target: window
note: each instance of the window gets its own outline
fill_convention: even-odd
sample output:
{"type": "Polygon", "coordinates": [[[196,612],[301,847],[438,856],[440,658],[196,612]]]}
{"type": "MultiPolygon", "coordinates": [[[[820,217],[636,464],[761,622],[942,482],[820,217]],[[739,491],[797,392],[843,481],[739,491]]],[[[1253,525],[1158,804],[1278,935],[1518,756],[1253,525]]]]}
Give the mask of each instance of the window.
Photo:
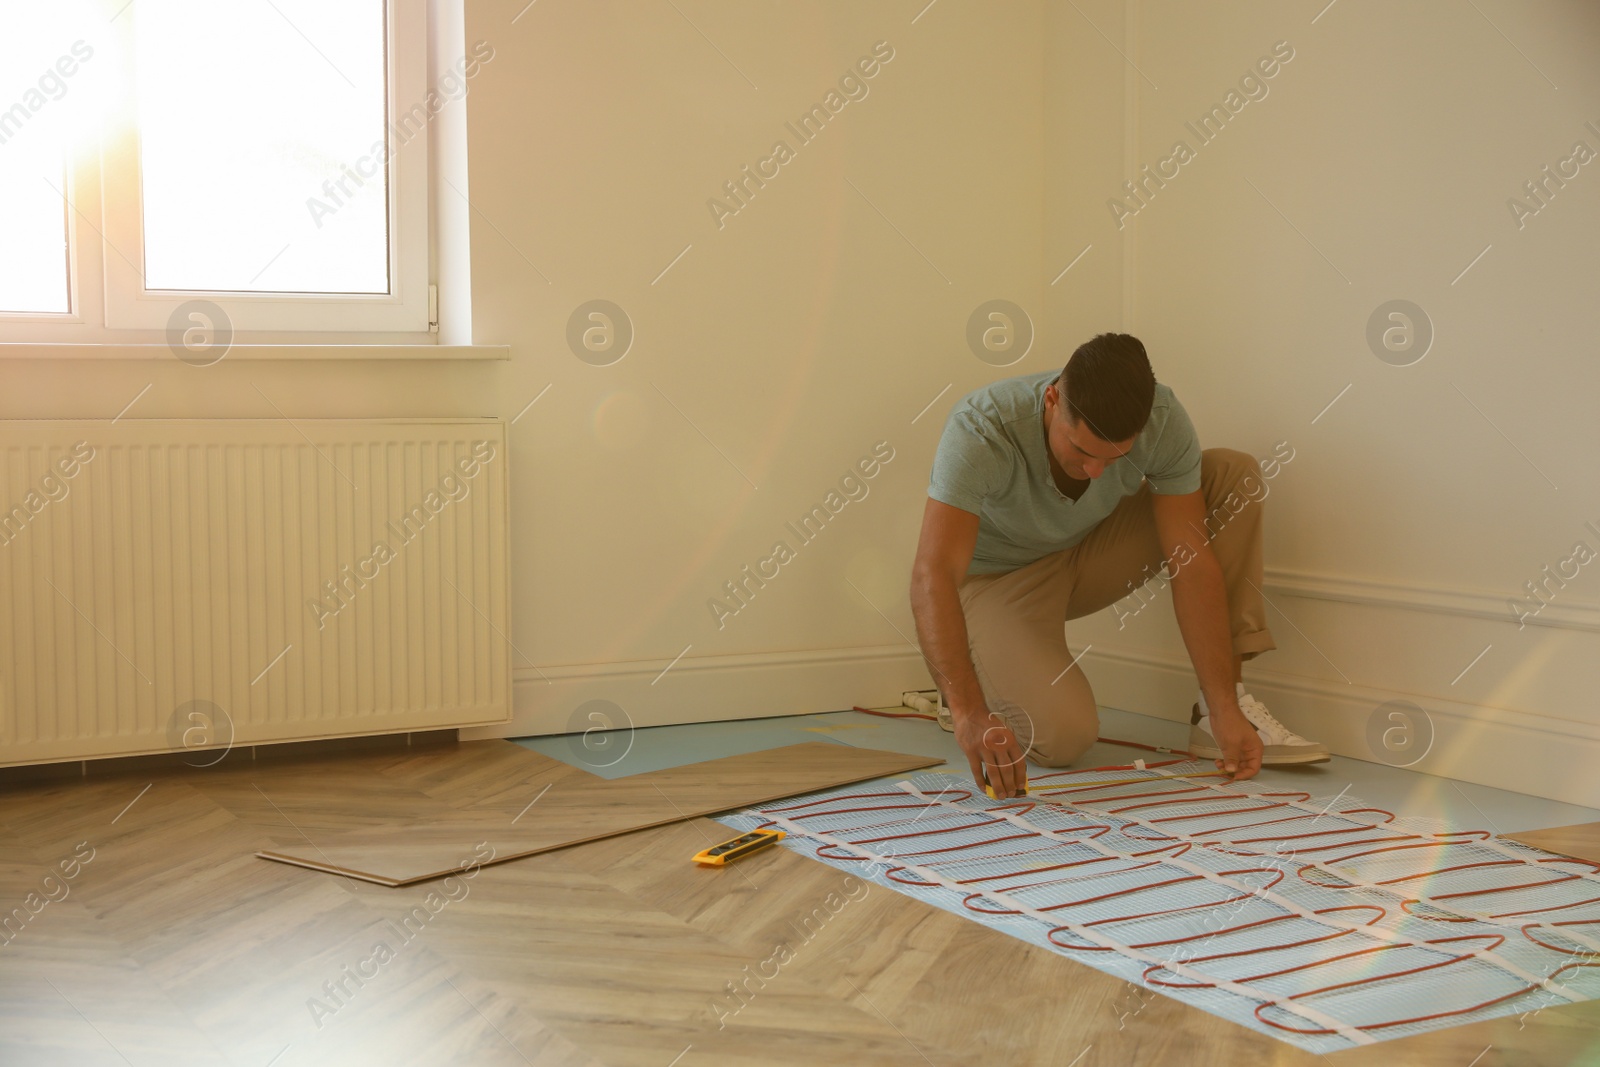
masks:
{"type": "Polygon", "coordinates": [[[233,331],[424,333],[430,328],[428,232],[429,107],[425,3],[415,0],[29,0],[0,10],[0,341],[158,340],[200,298],[217,306],[233,331]]]}
{"type": "Polygon", "coordinates": [[[63,316],[71,311],[71,282],[67,243],[70,231],[62,191],[67,185],[67,146],[73,131],[82,127],[82,106],[62,102],[69,87],[66,79],[77,73],[83,53],[45,56],[35,42],[47,38],[68,44],[62,18],[53,5],[17,5],[14,14],[8,5],[0,38],[0,234],[4,234],[0,255],[0,311],[63,316]]]}

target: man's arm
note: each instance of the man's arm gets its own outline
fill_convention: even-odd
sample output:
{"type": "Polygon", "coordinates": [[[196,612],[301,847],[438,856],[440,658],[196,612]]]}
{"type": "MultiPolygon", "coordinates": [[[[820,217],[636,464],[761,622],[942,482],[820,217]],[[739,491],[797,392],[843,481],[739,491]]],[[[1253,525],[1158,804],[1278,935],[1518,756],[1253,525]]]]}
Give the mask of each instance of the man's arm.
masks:
{"type": "Polygon", "coordinates": [[[1211,727],[1225,758],[1218,765],[1240,781],[1254,776],[1260,768],[1262,749],[1259,736],[1238,707],[1234,681],[1234,654],[1231,643],[1226,587],[1221,568],[1203,532],[1204,503],[1201,491],[1185,494],[1151,494],[1158,537],[1170,571],[1175,615],[1211,715],[1211,727]]]}
{"type": "Polygon", "coordinates": [[[957,740],[967,758],[976,784],[993,784],[999,797],[1021,795],[1023,753],[1012,731],[988,710],[969,652],[967,627],[957,591],[971,561],[978,532],[979,516],[930,498],[927,502],[911,582],[911,602],[922,653],[951,710],[957,740]]]}

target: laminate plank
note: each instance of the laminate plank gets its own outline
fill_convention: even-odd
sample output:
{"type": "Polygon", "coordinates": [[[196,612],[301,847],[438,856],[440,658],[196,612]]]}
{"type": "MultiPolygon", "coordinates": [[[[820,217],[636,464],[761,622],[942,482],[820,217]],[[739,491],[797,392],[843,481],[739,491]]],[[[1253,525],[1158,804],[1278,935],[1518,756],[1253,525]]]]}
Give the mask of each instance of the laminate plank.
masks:
{"type": "Polygon", "coordinates": [[[445,802],[426,795],[381,773],[385,764],[373,761],[374,766],[355,771],[338,791],[328,790],[327,770],[317,766],[271,766],[220,773],[199,772],[181,779],[239,819],[281,828],[280,834],[289,840],[318,840],[344,833],[380,829],[398,820],[422,821],[454,810],[445,802]]]}
{"type": "Polygon", "coordinates": [[[383,776],[460,810],[500,810],[515,815],[546,786],[557,782],[603,780],[585,770],[554,759],[532,749],[501,739],[457,743],[454,751],[444,748],[426,749],[396,761],[382,771],[383,776]]]}
{"type": "Polygon", "coordinates": [[[503,862],[604,837],[938,764],[940,759],[816,742],[735,756],[612,780],[585,774],[555,774],[546,789],[509,821],[503,809],[455,810],[414,822],[395,821],[394,825],[328,839],[313,847],[263,849],[259,857],[390,886],[411,885],[482,865],[503,862]]]}
{"type": "Polygon", "coordinates": [[[1600,822],[1589,823],[1497,835],[1502,838],[1554,853],[1600,864],[1600,822]]]}

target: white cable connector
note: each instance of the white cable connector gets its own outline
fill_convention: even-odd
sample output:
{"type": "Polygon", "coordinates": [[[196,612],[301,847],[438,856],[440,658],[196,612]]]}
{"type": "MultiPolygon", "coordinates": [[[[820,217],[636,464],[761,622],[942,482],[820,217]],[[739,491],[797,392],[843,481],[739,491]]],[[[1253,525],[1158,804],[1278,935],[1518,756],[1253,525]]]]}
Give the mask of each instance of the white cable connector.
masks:
{"type": "Polygon", "coordinates": [[[954,726],[950,711],[943,703],[941,691],[936,689],[924,691],[903,691],[902,696],[902,705],[917,712],[934,717],[941,729],[947,732],[953,732],[954,726]]]}

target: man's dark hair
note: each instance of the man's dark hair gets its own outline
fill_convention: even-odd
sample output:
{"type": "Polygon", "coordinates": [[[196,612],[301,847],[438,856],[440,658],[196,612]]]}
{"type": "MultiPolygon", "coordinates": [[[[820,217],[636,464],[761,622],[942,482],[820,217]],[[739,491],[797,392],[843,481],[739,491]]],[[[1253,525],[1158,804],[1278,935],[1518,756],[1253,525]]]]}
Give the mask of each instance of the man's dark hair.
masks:
{"type": "Polygon", "coordinates": [[[1085,422],[1096,436],[1108,442],[1119,442],[1135,437],[1143,428],[1151,412],[1156,381],[1144,347],[1138,339],[1128,334],[1104,333],[1077,347],[1056,382],[1068,414],[1076,423],[1085,422]]]}

